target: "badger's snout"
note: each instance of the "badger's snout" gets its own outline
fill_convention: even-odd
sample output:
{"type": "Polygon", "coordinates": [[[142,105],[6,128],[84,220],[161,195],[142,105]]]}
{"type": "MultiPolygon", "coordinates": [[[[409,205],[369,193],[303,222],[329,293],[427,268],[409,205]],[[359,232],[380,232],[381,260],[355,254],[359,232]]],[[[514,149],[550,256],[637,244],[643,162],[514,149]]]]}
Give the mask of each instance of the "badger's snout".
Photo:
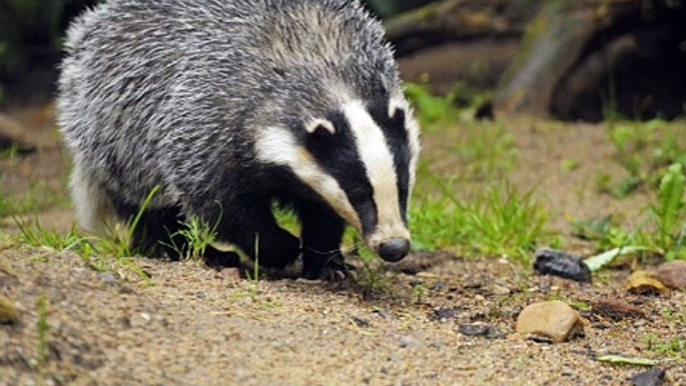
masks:
{"type": "Polygon", "coordinates": [[[409,253],[410,247],[410,240],[403,238],[393,238],[389,240],[380,244],[377,252],[380,257],[386,261],[391,262],[395,262],[399,261],[405,257],[409,253]]]}

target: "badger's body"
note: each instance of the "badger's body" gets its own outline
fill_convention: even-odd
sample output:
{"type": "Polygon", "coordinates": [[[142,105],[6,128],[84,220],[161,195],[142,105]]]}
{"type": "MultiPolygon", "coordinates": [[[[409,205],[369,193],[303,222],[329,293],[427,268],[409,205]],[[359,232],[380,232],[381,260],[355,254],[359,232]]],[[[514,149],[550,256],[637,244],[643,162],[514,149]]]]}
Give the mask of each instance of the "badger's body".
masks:
{"type": "Polygon", "coordinates": [[[385,41],[381,26],[354,0],[111,0],[82,15],[68,30],[67,51],[59,84],[58,119],[61,131],[75,161],[70,186],[81,226],[98,233],[109,222],[126,220],[139,211],[148,193],[159,187],[135,233],[142,246],[174,232],[183,221],[193,217],[217,225],[217,240],[235,244],[253,258],[257,252],[260,264],[282,267],[303,253],[305,276],[316,277],[329,260],[340,260],[340,245],[345,221],[355,227],[370,248],[389,262],[403,258],[409,250],[406,208],[419,149],[418,127],[403,96],[391,49],[385,41]],[[292,205],[302,222],[302,242],[278,226],[270,210],[273,200],[292,205]]]}

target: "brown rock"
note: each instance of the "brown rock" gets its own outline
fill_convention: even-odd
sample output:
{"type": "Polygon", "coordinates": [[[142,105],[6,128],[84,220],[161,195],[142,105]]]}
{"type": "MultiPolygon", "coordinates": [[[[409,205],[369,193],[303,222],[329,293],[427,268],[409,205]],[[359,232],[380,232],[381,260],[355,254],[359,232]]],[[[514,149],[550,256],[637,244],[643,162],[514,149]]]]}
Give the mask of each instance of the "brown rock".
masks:
{"type": "Polygon", "coordinates": [[[529,333],[550,338],[556,342],[562,342],[572,338],[577,335],[583,335],[583,323],[581,318],[577,312],[564,302],[560,301],[551,301],[532,304],[528,306],[519,314],[516,324],[516,331],[520,333],[529,333]]]}
{"type": "Polygon", "coordinates": [[[673,261],[662,264],[658,269],[656,275],[657,279],[666,286],[675,289],[686,288],[686,261],[681,260],[679,261],[673,261]]]}

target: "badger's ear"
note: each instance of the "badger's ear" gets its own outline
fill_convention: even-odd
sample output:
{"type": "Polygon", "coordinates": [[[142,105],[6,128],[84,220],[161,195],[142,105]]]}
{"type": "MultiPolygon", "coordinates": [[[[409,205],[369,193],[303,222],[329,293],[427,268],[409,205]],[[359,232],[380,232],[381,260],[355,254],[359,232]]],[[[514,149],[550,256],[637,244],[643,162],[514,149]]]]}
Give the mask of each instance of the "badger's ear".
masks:
{"type": "Polygon", "coordinates": [[[335,128],[332,122],[324,119],[317,118],[309,122],[305,127],[305,129],[313,140],[318,141],[335,134],[335,128]]]}
{"type": "Polygon", "coordinates": [[[399,125],[404,126],[405,122],[405,109],[395,102],[391,101],[389,104],[388,117],[394,122],[399,125]]]}

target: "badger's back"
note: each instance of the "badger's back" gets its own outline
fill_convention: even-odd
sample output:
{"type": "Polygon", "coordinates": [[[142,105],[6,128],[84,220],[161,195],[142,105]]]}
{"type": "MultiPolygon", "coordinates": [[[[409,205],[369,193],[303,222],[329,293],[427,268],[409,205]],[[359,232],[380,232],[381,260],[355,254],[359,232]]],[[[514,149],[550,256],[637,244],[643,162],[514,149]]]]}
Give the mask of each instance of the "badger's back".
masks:
{"type": "Polygon", "coordinates": [[[165,205],[184,196],[194,196],[212,199],[254,165],[256,130],[267,130],[270,124],[288,125],[298,114],[325,111],[351,98],[370,99],[388,98],[388,93],[399,93],[397,74],[390,49],[384,42],[380,25],[369,18],[356,1],[338,0],[165,0],[153,1],[111,0],[86,13],[70,27],[67,38],[67,57],[63,64],[58,103],[59,125],[76,162],[105,188],[132,202],[139,202],[156,185],[162,187],[155,204],[165,205]],[[226,173],[241,168],[239,173],[226,173]]]}

